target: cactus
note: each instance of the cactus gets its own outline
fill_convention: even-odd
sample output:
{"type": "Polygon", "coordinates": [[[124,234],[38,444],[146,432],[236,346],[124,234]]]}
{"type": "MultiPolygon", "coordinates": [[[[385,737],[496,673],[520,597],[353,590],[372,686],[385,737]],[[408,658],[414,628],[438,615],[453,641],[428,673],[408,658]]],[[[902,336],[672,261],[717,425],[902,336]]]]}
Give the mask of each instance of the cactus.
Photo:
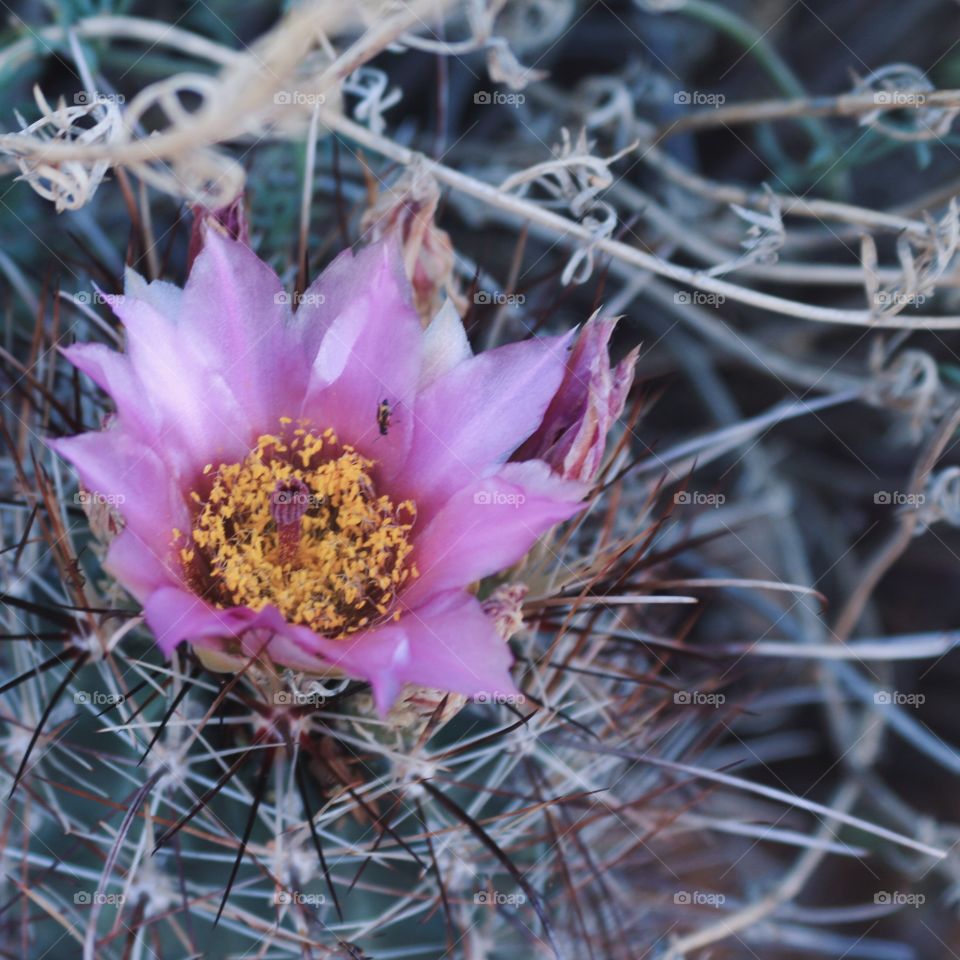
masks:
{"type": "MultiPolygon", "coordinates": [[[[946,776],[960,772],[951,720],[950,528],[960,525],[959,470],[947,463],[960,418],[949,335],[960,321],[927,301],[954,285],[959,215],[941,168],[960,98],[905,62],[882,66],[827,96],[828,73],[806,85],[825,22],[801,3],[772,26],[764,4],[638,2],[580,7],[569,1],[246,4],[244,19],[202,4],[185,12],[163,0],[142,16],[55,0],[0,35],[2,174],[17,174],[0,201],[3,399],[0,420],[0,956],[17,960],[191,958],[686,960],[821,957],[918,960],[952,939],[948,902],[959,884],[946,776]]],[[[889,22],[936,66],[944,53],[906,6],[842,0],[846,24],[889,22]]],[[[866,59],[890,56],[879,28],[840,39],[866,59]]]]}

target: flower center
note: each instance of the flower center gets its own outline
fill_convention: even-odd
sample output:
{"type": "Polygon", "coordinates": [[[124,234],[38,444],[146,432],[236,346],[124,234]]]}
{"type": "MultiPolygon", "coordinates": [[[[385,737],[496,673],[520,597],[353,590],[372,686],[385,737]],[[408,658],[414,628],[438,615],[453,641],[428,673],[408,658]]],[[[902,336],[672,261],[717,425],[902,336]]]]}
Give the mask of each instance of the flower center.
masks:
{"type": "Polygon", "coordinates": [[[242,462],[204,468],[211,485],[205,497],[196,492],[190,494],[197,505],[192,531],[184,546],[180,531],[173,531],[184,567],[218,607],[244,605],[256,610],[273,603],[288,621],[302,624],[328,636],[341,638],[391,614],[400,586],[418,573],[409,558],[413,548],[409,536],[417,513],[412,500],[394,504],[388,496],[377,495],[371,475],[374,462],[359,455],[354,448],[339,443],[332,430],[316,436],[303,425],[291,430],[292,420],[282,417],[280,434],[260,436],[254,449],[242,462]]]}

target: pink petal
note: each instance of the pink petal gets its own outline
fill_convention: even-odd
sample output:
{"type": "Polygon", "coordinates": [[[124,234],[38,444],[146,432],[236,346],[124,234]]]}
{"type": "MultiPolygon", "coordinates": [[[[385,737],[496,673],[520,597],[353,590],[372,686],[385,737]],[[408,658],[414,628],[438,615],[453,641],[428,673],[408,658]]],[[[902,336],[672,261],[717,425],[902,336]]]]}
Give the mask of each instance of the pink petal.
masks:
{"type": "Polygon", "coordinates": [[[517,459],[543,459],[563,477],[591,483],[600,469],[605,452],[608,433],[622,412],[633,378],[633,370],[637,353],[633,352],[612,371],[610,367],[609,340],[617,323],[615,319],[592,318],[584,327],[570,356],[563,381],[544,415],[542,424],[517,453],[517,459]]]}
{"type": "Polygon", "coordinates": [[[75,367],[88,376],[111,397],[117,409],[118,416],[125,427],[139,432],[143,439],[156,439],[159,427],[159,418],[153,407],[150,399],[127,357],[109,348],[103,344],[90,342],[75,344],[60,350],[75,367]]]}
{"type": "Polygon", "coordinates": [[[515,695],[517,691],[509,673],[512,656],[509,647],[496,632],[493,622],[484,612],[476,598],[462,591],[454,591],[433,598],[430,603],[412,612],[406,612],[399,622],[336,641],[324,641],[324,652],[329,659],[351,675],[363,677],[372,683],[378,709],[385,715],[406,682],[473,696],[481,693],[515,695]]]}
{"type": "Polygon", "coordinates": [[[347,309],[357,296],[362,294],[364,284],[378,272],[385,244],[380,243],[361,248],[356,254],[349,248],[344,250],[333,259],[305,292],[296,314],[308,328],[319,328],[318,344],[334,319],[347,309]]]}
{"type": "Polygon", "coordinates": [[[277,276],[247,245],[207,229],[204,246],[192,268],[184,293],[177,327],[182,336],[199,344],[208,367],[223,376],[257,434],[276,431],[280,416],[296,417],[306,385],[312,357],[305,351],[299,325],[294,323],[288,299],[277,276]]]}
{"type": "MultiPolygon", "coordinates": [[[[309,338],[310,349],[306,351],[311,363],[316,356],[323,337],[335,319],[349,308],[353,302],[364,294],[364,285],[380,273],[385,247],[391,246],[387,256],[395,259],[400,255],[393,244],[377,243],[362,248],[355,254],[349,248],[338,254],[303,294],[294,317],[303,337],[309,338]]],[[[395,273],[397,268],[394,263],[390,279],[394,286],[405,287],[408,281],[395,273]]],[[[321,387],[326,380],[318,376],[316,386],[321,387]]]]}
{"type": "Polygon", "coordinates": [[[481,693],[514,695],[518,692],[508,672],[513,655],[476,599],[460,590],[439,596],[415,612],[407,612],[399,622],[337,640],[315,636],[308,628],[287,623],[275,608],[267,607],[257,613],[247,608],[217,609],[183,589],[163,588],[148,597],[144,605],[145,618],[167,656],[184,639],[197,646],[223,649],[223,638],[239,639],[247,656],[268,655],[274,662],[316,672],[335,665],[351,676],[371,682],[379,710],[385,714],[405,683],[429,686],[473,696],[481,693]]]}
{"type": "Polygon", "coordinates": [[[116,578],[141,603],[152,593],[161,587],[182,585],[182,568],[177,558],[168,550],[159,550],[143,539],[132,528],[127,527],[112,540],[103,566],[108,573],[116,578]]]}
{"type": "Polygon", "coordinates": [[[384,242],[355,260],[357,286],[352,299],[329,325],[313,366],[311,382],[300,413],[322,428],[332,427],[340,439],[381,464],[381,477],[388,480],[406,455],[411,436],[413,403],[420,365],[422,333],[419,320],[409,301],[409,289],[395,245],[384,242]],[[382,433],[377,412],[384,401],[390,409],[386,435],[382,433]]]}
{"type": "Polygon", "coordinates": [[[419,389],[423,389],[435,380],[472,356],[472,351],[461,320],[452,302],[448,298],[424,331],[423,340],[423,359],[420,374],[419,389]]]}
{"type": "MultiPolygon", "coordinates": [[[[180,314],[183,292],[179,286],[168,281],[158,280],[148,281],[133,269],[127,266],[124,276],[124,296],[147,303],[157,312],[174,323],[180,314]]],[[[106,297],[108,301],[116,298],[106,297]]]]}
{"type": "Polygon", "coordinates": [[[397,479],[407,495],[415,500],[422,521],[454,493],[486,475],[506,460],[537,427],[563,376],[567,349],[572,334],[508,344],[465,360],[429,385],[417,398],[414,434],[409,457],[397,479]]]}
{"type": "Polygon", "coordinates": [[[89,491],[110,498],[123,518],[127,528],[136,534],[163,563],[171,554],[174,527],[185,530],[190,528],[190,515],[167,466],[151,448],[121,429],[109,429],[104,431],[86,433],[73,437],[46,441],[49,447],[75,467],[85,488],[89,491]]]}
{"type": "Polygon", "coordinates": [[[247,656],[266,654],[274,661],[303,669],[316,669],[322,666],[315,653],[318,639],[309,629],[287,623],[275,607],[269,606],[258,612],[246,607],[219,609],[184,589],[166,587],[155,591],[144,603],[144,615],[161,648],[168,656],[181,641],[186,640],[196,646],[222,650],[224,638],[241,639],[247,656]]]}
{"type": "Polygon", "coordinates": [[[420,576],[403,591],[402,598],[405,605],[414,608],[437,592],[467,585],[507,568],[521,559],[547,530],[583,509],[584,485],[559,479],[542,460],[506,464],[493,476],[477,481],[455,494],[437,513],[416,539],[415,560],[420,576]]]}
{"type": "Polygon", "coordinates": [[[157,449],[168,455],[181,474],[200,470],[208,462],[231,462],[241,459],[251,448],[254,437],[253,426],[223,374],[214,366],[215,360],[192,324],[173,323],[144,301],[124,297],[113,300],[113,309],[125,326],[127,337],[127,356],[146,396],[151,399],[157,418],[157,449]]]}

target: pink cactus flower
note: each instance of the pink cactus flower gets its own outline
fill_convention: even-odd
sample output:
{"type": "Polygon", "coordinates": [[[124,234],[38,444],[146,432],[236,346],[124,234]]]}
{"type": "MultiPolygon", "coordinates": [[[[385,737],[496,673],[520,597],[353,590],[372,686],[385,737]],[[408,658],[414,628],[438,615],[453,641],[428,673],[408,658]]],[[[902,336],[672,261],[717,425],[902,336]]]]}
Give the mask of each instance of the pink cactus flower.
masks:
{"type": "Polygon", "coordinates": [[[316,673],[335,671],[370,682],[380,711],[386,711],[407,683],[464,694],[515,693],[509,648],[470,586],[517,563],[544,532],[582,510],[586,486],[557,475],[543,460],[513,456],[540,425],[568,371],[569,336],[530,339],[473,356],[459,318],[449,307],[422,330],[398,250],[388,242],[341,254],[303,296],[295,314],[275,274],[245,245],[209,229],[184,289],[129,274],[124,295],[110,303],[126,330],[125,354],[91,342],[66,348],[67,358],[111,396],[117,411],[105,429],[49,442],[74,467],[87,490],[116,496],[124,528],[109,546],[105,566],[142,604],[146,621],[166,654],[183,641],[219,656],[268,658],[274,663],[316,673]]]}
{"type": "Polygon", "coordinates": [[[610,367],[609,340],[618,321],[593,317],[585,326],[569,358],[563,382],[551,402],[539,428],[519,449],[517,459],[542,459],[564,478],[588,484],[593,482],[601,467],[609,431],[622,414],[632,384],[639,347],[635,349],[614,368],[610,367]]]}

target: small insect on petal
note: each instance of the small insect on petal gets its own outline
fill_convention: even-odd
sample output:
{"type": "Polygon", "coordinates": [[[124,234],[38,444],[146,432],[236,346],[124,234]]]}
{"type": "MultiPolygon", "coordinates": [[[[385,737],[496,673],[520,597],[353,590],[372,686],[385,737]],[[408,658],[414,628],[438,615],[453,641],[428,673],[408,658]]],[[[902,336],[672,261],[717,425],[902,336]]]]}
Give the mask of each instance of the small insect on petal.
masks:
{"type": "Polygon", "coordinates": [[[392,410],[388,401],[384,399],[379,402],[377,409],[377,419],[380,435],[384,436],[388,435],[391,422],[392,410]]]}

